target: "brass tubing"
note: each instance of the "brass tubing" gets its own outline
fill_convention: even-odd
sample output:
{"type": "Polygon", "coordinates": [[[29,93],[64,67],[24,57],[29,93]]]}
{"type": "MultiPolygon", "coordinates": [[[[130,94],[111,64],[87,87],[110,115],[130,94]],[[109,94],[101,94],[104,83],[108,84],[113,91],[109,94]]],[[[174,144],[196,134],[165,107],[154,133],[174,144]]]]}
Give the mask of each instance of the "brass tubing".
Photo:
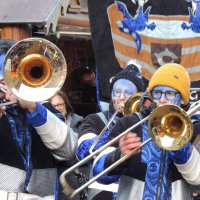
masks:
{"type": "Polygon", "coordinates": [[[125,131],[123,132],[115,138],[107,143],[103,146],[94,152],[93,152],[82,160],[77,163],[62,173],[60,177],[60,181],[64,189],[64,193],[71,198],[73,198],[73,196],[89,185],[83,187],[85,184],[81,187],[81,190],[79,189],[75,190],[71,188],[71,187],[67,182],[65,178],[65,176],[69,174],[75,170],[73,169],[75,169],[86,163],[95,156],[100,153],[107,148],[112,145],[116,142],[119,141],[120,138],[129,132],[133,129],[140,125],[149,119],[150,116],[147,116],[136,124],[135,124],[129,128],[125,131]],[[65,189],[66,188],[68,189],[65,189]]]}
{"type": "MultiPolygon", "coordinates": [[[[126,155],[121,158],[116,162],[107,168],[99,174],[80,187],[75,190],[69,185],[65,178],[65,176],[69,174],[77,168],[82,165],[107,148],[116,142],[123,136],[129,132],[133,129],[137,127],[142,124],[150,118],[152,114],[156,109],[150,114],[150,115],[141,120],[137,123],[130,127],[112,140],[107,143],[103,146],[94,152],[91,153],[91,154],[68,169],[61,174],[60,179],[61,184],[63,187],[64,188],[63,191],[69,198],[72,198],[77,194],[83,190],[100,177],[106,173],[110,171],[129,158],[134,154],[137,149],[132,150],[129,154],[126,155]]],[[[195,103],[195,106],[191,106],[192,108],[186,112],[184,112],[188,115],[185,117],[190,117],[197,112],[200,108],[200,101],[197,102],[199,103],[195,103]]],[[[143,142],[139,148],[140,148],[145,145],[152,140],[152,137],[147,140],[143,142]]],[[[179,108],[180,109],[178,106],[174,106],[175,108],[179,108]]]]}

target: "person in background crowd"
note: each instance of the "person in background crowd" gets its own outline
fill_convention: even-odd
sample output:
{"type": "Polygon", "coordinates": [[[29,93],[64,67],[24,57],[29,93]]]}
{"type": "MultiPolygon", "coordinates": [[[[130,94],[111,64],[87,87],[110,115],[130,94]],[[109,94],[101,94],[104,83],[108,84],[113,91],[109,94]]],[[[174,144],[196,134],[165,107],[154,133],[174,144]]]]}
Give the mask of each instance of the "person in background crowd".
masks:
{"type": "MultiPolygon", "coordinates": [[[[5,84],[0,84],[0,87],[5,94],[4,95],[6,101],[12,101],[17,99],[20,103],[7,106],[0,106],[0,188],[0,196],[1,200],[26,200],[41,199],[50,200],[57,199],[58,187],[58,180],[57,167],[56,163],[63,160],[69,160],[74,157],[77,144],[77,137],[73,134],[72,129],[56,116],[61,116],[58,111],[48,104],[49,110],[40,103],[25,101],[15,96],[5,84]]],[[[0,40],[0,46],[1,64],[0,68],[2,72],[5,54],[14,43],[10,46],[10,40],[0,40]]]]}
{"type": "MultiPolygon", "coordinates": [[[[200,157],[199,150],[196,145],[193,145],[193,142],[199,133],[200,123],[198,120],[193,120],[193,124],[194,128],[192,140],[180,150],[174,151],[165,150],[160,148],[152,141],[140,148],[141,143],[147,140],[150,136],[148,132],[148,121],[145,122],[121,138],[118,144],[105,150],[95,159],[93,171],[95,175],[99,173],[122,157],[135,150],[135,154],[129,159],[99,179],[98,181],[105,183],[104,179],[107,180],[107,184],[111,183],[120,178],[119,185],[119,189],[117,195],[117,199],[119,200],[152,199],[179,199],[186,200],[193,199],[189,185],[199,188],[200,182],[200,157]]],[[[188,104],[190,95],[190,78],[185,68],[178,64],[169,63],[162,66],[157,70],[149,81],[148,90],[148,94],[156,105],[158,107],[169,104],[184,107],[188,104]]],[[[140,120],[137,115],[131,115],[119,120],[111,132],[109,140],[115,137],[140,120]]]]}
{"type": "MultiPolygon", "coordinates": [[[[65,120],[65,122],[73,131],[73,133],[77,138],[78,141],[78,128],[81,124],[83,120],[83,117],[76,114],[75,114],[73,109],[66,94],[63,91],[59,90],[50,100],[51,103],[54,108],[61,112],[65,120]]],[[[79,187],[84,183],[87,181],[86,172],[86,166],[83,166],[78,169],[74,170],[74,172],[67,177],[66,177],[69,183],[75,188],[79,187]]],[[[76,157],[74,156],[75,157],[68,161],[58,162],[58,167],[59,175],[61,175],[63,171],[72,166],[78,161],[76,157]]],[[[80,195],[76,195],[73,199],[74,200],[83,200],[87,199],[87,192],[86,190],[82,192],[81,191],[80,195]]],[[[59,196],[59,200],[63,200],[70,199],[64,195],[60,189],[59,196]]],[[[62,186],[59,187],[62,188],[62,186]]]]}
{"type": "MultiPolygon", "coordinates": [[[[120,117],[123,117],[124,104],[131,96],[138,92],[142,92],[144,87],[143,80],[141,74],[140,69],[135,63],[133,64],[131,63],[123,70],[114,77],[111,81],[110,87],[111,89],[111,100],[109,106],[109,110],[102,112],[91,114],[85,117],[79,129],[79,132],[81,136],[78,141],[77,157],[81,160],[90,154],[89,151],[92,145],[95,141],[102,130],[116,111],[118,113],[108,128],[108,129],[102,136],[102,137],[93,150],[94,151],[101,147],[105,142],[108,135],[113,126],[120,117]]],[[[104,198],[112,199],[113,197],[111,192],[102,191],[98,189],[89,189],[89,195],[88,200],[92,199],[94,200],[104,198]]],[[[92,163],[90,161],[89,165],[92,163]]]]}
{"type": "Polygon", "coordinates": [[[66,94],[62,91],[60,89],[50,100],[50,101],[53,107],[61,112],[65,120],[66,125],[67,124],[70,124],[70,127],[74,129],[77,132],[79,126],[82,122],[83,121],[83,117],[76,114],[75,114],[73,109],[66,94]]]}

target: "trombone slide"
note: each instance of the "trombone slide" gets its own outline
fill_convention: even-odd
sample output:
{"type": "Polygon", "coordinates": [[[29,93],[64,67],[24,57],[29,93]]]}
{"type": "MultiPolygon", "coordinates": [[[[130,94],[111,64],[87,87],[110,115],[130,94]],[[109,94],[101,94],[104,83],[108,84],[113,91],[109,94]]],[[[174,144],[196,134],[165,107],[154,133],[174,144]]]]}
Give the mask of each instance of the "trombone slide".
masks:
{"type": "Polygon", "coordinates": [[[70,199],[71,198],[72,198],[77,194],[83,190],[89,185],[94,182],[94,181],[100,177],[99,174],[97,178],[95,177],[88,182],[83,185],[79,188],[75,190],[73,189],[72,188],[67,181],[66,182],[65,176],[71,173],[75,169],[84,164],[107,148],[112,145],[116,142],[123,136],[129,132],[133,129],[142,124],[149,119],[150,116],[148,116],[146,117],[138,122],[138,123],[130,127],[115,138],[107,143],[103,146],[94,152],[93,152],[82,160],[71,167],[65,171],[60,175],[60,182],[63,187],[64,187],[63,191],[67,197],[68,195],[70,199]]]}
{"type": "Polygon", "coordinates": [[[4,106],[13,105],[11,104],[16,104],[20,101],[17,100],[12,101],[3,103],[0,104],[0,107],[4,106]]]}
{"type": "Polygon", "coordinates": [[[97,138],[90,148],[89,151],[90,155],[93,151],[93,150],[98,143],[102,136],[108,128],[114,119],[118,112],[116,111],[112,116],[106,125],[102,130],[100,134],[99,134],[97,138]]]}

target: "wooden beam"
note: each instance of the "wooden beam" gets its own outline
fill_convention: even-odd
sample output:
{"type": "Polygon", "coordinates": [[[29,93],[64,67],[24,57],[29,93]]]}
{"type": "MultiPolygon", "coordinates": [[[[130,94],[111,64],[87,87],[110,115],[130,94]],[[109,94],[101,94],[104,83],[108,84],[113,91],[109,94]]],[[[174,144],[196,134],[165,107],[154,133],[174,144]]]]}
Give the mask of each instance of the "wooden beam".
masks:
{"type": "Polygon", "coordinates": [[[57,25],[59,26],[60,25],[78,26],[79,27],[90,28],[89,19],[88,15],[84,14],[68,14],[70,13],[66,14],[65,16],[61,16],[59,17],[57,25]]]}
{"type": "Polygon", "coordinates": [[[24,24],[6,24],[4,25],[5,24],[1,25],[1,39],[14,39],[12,40],[18,41],[26,38],[31,37],[32,33],[31,29],[28,25],[24,24]]]}

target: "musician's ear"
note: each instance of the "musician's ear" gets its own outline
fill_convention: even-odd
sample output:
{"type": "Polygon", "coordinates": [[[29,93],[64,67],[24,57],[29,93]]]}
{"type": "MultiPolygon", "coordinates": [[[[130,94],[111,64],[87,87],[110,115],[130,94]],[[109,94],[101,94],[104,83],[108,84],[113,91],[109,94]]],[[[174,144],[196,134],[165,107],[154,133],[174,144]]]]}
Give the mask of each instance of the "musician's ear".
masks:
{"type": "Polygon", "coordinates": [[[181,99],[181,104],[183,104],[184,106],[185,103],[183,99],[181,99]]]}

